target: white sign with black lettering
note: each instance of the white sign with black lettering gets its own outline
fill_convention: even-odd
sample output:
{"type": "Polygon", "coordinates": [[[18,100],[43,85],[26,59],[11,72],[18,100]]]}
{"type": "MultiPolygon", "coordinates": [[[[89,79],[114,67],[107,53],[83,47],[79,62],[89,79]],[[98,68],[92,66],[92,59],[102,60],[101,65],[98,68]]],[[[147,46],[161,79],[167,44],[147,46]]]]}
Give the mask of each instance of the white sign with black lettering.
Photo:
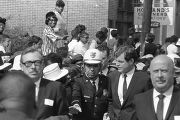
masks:
{"type": "MultiPolygon", "coordinates": [[[[161,24],[159,25],[173,25],[173,7],[153,7],[152,10],[151,21],[158,22],[161,24]]],[[[142,24],[143,8],[144,7],[135,7],[134,10],[134,24],[136,25],[140,25],[142,24]]]]}

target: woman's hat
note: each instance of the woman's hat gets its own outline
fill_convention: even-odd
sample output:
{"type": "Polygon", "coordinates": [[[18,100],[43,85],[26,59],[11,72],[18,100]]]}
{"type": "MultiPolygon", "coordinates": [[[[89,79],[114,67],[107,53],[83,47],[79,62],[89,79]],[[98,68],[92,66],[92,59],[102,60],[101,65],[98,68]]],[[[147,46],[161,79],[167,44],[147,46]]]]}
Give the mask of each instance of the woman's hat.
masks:
{"type": "Polygon", "coordinates": [[[68,70],[66,69],[60,69],[59,65],[57,64],[59,63],[54,63],[52,64],[51,64],[45,67],[43,71],[43,78],[50,80],[55,81],[67,75],[68,74],[68,70]]]}

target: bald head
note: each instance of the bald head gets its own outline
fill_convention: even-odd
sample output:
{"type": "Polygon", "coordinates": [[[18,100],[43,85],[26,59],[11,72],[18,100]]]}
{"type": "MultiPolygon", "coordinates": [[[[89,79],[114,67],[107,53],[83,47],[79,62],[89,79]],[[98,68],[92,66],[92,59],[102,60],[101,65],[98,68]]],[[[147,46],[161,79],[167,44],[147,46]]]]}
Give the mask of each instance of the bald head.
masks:
{"type": "Polygon", "coordinates": [[[153,68],[154,64],[159,63],[163,63],[161,62],[168,64],[171,69],[174,70],[174,64],[171,58],[170,58],[166,55],[160,55],[156,56],[151,62],[150,67],[150,70],[152,66],[153,68]]]}
{"type": "Polygon", "coordinates": [[[0,81],[0,101],[1,107],[3,107],[7,110],[16,110],[24,112],[28,114],[30,114],[30,110],[32,112],[34,105],[35,101],[35,86],[31,79],[21,71],[10,71],[12,72],[8,72],[0,81]]]}
{"type": "Polygon", "coordinates": [[[160,55],[156,57],[151,61],[150,67],[150,71],[152,83],[155,89],[159,92],[163,93],[165,92],[173,85],[174,81],[174,64],[173,62],[168,56],[164,55],[160,55]]]}

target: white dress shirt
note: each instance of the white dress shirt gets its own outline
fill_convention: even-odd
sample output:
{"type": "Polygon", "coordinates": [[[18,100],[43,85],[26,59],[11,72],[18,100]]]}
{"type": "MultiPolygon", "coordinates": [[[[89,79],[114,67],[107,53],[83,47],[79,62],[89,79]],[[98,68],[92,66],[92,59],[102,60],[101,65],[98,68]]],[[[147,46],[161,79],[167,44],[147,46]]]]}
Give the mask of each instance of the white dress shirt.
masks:
{"type": "Polygon", "coordinates": [[[35,89],[35,100],[37,101],[38,100],[38,96],[40,84],[41,79],[39,79],[39,80],[35,82],[35,86],[36,84],[35,89]]]}
{"type": "MultiPolygon", "coordinates": [[[[165,93],[162,94],[165,95],[164,99],[163,100],[164,104],[163,113],[163,120],[164,120],[166,115],[167,111],[168,110],[172,95],[173,89],[175,87],[171,86],[165,93]]],[[[160,94],[158,91],[157,92],[155,88],[153,91],[153,95],[154,107],[156,113],[157,111],[157,107],[159,99],[158,96],[160,94]]]]}
{"type": "Polygon", "coordinates": [[[71,52],[72,52],[72,51],[76,45],[77,45],[78,41],[77,39],[72,39],[72,40],[68,45],[68,51],[71,52]]]}
{"type": "MultiPolygon", "coordinates": [[[[118,89],[118,93],[119,99],[121,103],[122,105],[124,100],[123,97],[123,88],[124,78],[124,74],[122,73],[119,78],[118,89]]],[[[135,71],[135,68],[132,69],[132,70],[125,74],[127,75],[126,79],[127,85],[127,90],[128,88],[130,83],[133,75],[135,71]]]]}

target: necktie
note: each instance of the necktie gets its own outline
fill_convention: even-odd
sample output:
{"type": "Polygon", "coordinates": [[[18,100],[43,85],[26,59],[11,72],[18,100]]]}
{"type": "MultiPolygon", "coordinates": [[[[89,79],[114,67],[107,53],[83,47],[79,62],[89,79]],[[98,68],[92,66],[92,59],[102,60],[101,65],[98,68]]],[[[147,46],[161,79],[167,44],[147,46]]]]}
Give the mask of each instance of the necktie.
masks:
{"type": "Polygon", "coordinates": [[[95,94],[96,92],[96,86],[95,81],[91,82],[93,83],[93,87],[95,94]]]}
{"type": "Polygon", "coordinates": [[[127,91],[127,83],[126,79],[127,75],[125,74],[124,73],[124,77],[123,90],[123,100],[125,96],[127,91]]]}
{"type": "Polygon", "coordinates": [[[157,116],[158,120],[163,120],[163,109],[164,105],[163,100],[165,96],[163,94],[159,94],[161,95],[158,95],[159,101],[158,100],[157,111],[157,116]]]}
{"type": "Polygon", "coordinates": [[[39,89],[37,85],[35,83],[35,100],[37,103],[38,99],[38,95],[39,89]]]}

